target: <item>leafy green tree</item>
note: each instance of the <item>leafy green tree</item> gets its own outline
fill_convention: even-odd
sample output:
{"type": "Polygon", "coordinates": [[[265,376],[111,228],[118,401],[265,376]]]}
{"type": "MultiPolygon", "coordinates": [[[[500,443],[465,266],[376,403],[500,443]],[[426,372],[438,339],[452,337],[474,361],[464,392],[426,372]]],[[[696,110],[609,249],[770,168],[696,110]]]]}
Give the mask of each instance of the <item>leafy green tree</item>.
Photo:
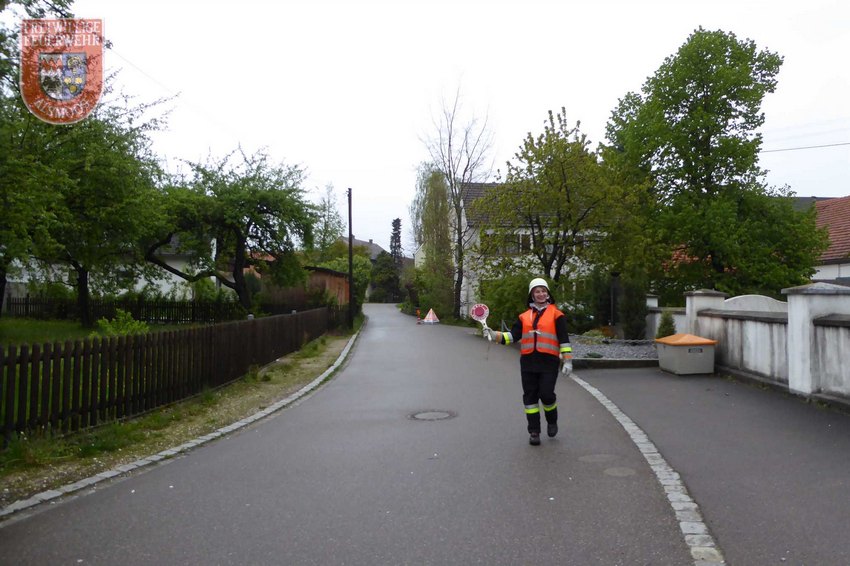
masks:
{"type": "Polygon", "coordinates": [[[95,275],[96,291],[107,292],[130,288],[146,268],[140,245],[158,214],[158,192],[155,188],[159,171],[155,157],[149,152],[149,141],[142,130],[133,125],[127,108],[112,107],[105,111],[106,116],[91,118],[73,126],[72,141],[65,167],[72,182],[63,193],[63,200],[51,230],[52,238],[61,245],[61,252],[47,257],[51,264],[65,264],[74,272],[79,309],[83,325],[89,325],[91,321],[89,313],[90,276],[95,275]]]}
{"type": "Polygon", "coordinates": [[[373,290],[370,300],[377,302],[395,302],[400,300],[400,279],[398,270],[394,258],[388,252],[382,251],[378,255],[372,269],[371,278],[373,290]]]}
{"type": "Polygon", "coordinates": [[[325,189],[325,193],[318,205],[316,223],[314,229],[314,248],[308,256],[315,263],[325,262],[339,255],[344,251],[341,246],[340,239],[344,235],[345,224],[338,210],[333,185],[328,184],[325,189]]]}
{"type": "Polygon", "coordinates": [[[647,285],[642,273],[635,277],[623,277],[622,299],[619,306],[620,321],[622,325],[624,338],[640,340],[645,338],[646,328],[646,317],[648,313],[648,308],[646,303],[647,285]]]}
{"type": "Polygon", "coordinates": [[[369,299],[375,302],[397,302],[402,300],[401,291],[401,275],[403,260],[401,249],[401,219],[393,219],[390,246],[391,252],[381,252],[377,257],[372,272],[372,293],[369,299]]]}
{"type": "Polygon", "coordinates": [[[187,186],[174,187],[169,191],[168,212],[171,222],[147,248],[146,259],[171,273],[191,282],[212,276],[223,286],[233,290],[244,308],[251,309],[252,294],[245,275],[251,270],[270,276],[275,283],[287,285],[302,281],[304,277],[297,254],[299,246],[311,246],[316,213],[313,206],[306,201],[302,188],[303,172],[297,167],[273,163],[264,151],[250,156],[239,150],[237,163],[232,162],[233,154],[206,164],[192,163],[193,176],[187,186]],[[176,236],[185,248],[195,252],[197,259],[191,272],[178,270],[161,260],[156,253],[176,236]]]}
{"type": "Polygon", "coordinates": [[[417,177],[416,195],[411,208],[411,215],[414,228],[414,239],[421,247],[420,253],[425,255],[422,268],[417,270],[414,279],[419,305],[423,307],[434,308],[436,312],[445,313],[453,312],[454,304],[454,273],[451,229],[447,220],[450,214],[449,191],[443,173],[433,166],[424,163],[419,169],[417,177]]]}
{"type": "Polygon", "coordinates": [[[475,215],[483,218],[481,251],[485,259],[490,258],[492,272],[515,271],[519,268],[542,274],[551,281],[557,282],[563,276],[573,275],[592,259],[595,247],[613,227],[614,212],[619,209],[620,198],[616,187],[610,184],[585,135],[580,133],[578,124],[570,127],[563,108],[556,116],[550,111],[542,133],[536,137],[529,133],[512,162],[508,162],[505,183],[496,186],[474,204],[475,215]],[[518,234],[526,234],[528,242],[528,250],[516,246],[518,234]],[[533,257],[533,263],[529,263],[529,256],[533,257]]]}
{"type": "MultiPolygon", "coordinates": [[[[3,212],[0,216],[0,302],[4,298],[8,278],[15,266],[25,264],[37,249],[46,250],[54,244],[47,228],[54,219],[50,204],[60,199],[60,189],[68,183],[67,174],[49,164],[50,147],[56,128],[38,120],[24,106],[20,97],[18,80],[19,58],[18,30],[4,26],[5,18],[0,24],[0,208],[3,212]]],[[[6,16],[14,13],[31,18],[54,17],[68,17],[68,0],[59,0],[54,2],[32,1],[3,3],[0,11],[6,16]]]]}
{"type": "Polygon", "coordinates": [[[27,263],[37,249],[46,250],[55,244],[51,238],[48,228],[56,220],[51,206],[61,198],[61,189],[70,182],[65,171],[58,171],[45,161],[45,146],[50,136],[49,126],[31,115],[23,106],[19,99],[8,96],[0,96],[0,205],[3,211],[0,217],[0,297],[5,297],[5,290],[8,278],[14,266],[27,263]]]}
{"type": "MultiPolygon", "coordinates": [[[[15,262],[27,264],[33,274],[37,263],[45,268],[42,272],[47,280],[67,283],[76,289],[79,312],[84,325],[91,326],[89,298],[92,291],[108,292],[128,287],[147,270],[140,260],[139,244],[157,212],[156,188],[160,172],[150,148],[149,132],[161,126],[161,119],[149,114],[161,101],[140,105],[114,93],[108,77],[100,105],[86,120],[72,125],[48,125],[33,117],[21,103],[17,80],[19,63],[16,31],[3,28],[0,74],[0,198],[5,208],[0,228],[4,248],[0,260],[0,285],[4,285],[9,267],[15,262]]],[[[71,17],[69,0],[54,2],[32,1],[13,2],[5,8],[30,17],[71,17]]]]}
{"type": "Polygon", "coordinates": [[[698,287],[712,288],[732,294],[758,292],[775,295],[783,287],[805,283],[814,271],[813,267],[826,241],[824,235],[815,229],[813,213],[798,213],[791,208],[789,189],[768,189],[757,160],[762,138],[757,129],[765,122],[761,107],[764,96],[774,91],[782,58],[775,53],[758,49],[752,40],[739,40],[732,33],[699,29],[645,83],[640,94],[630,93],[622,99],[608,126],[605,159],[624,178],[631,178],[636,186],[647,182],[649,197],[638,210],[648,232],[665,246],[663,261],[650,262],[660,267],[653,275],[657,285],[670,295],[698,287]]]}
{"type": "Polygon", "coordinates": [[[595,327],[613,325],[613,312],[616,299],[614,295],[614,279],[611,273],[597,265],[584,280],[582,299],[586,304],[595,327]]]}

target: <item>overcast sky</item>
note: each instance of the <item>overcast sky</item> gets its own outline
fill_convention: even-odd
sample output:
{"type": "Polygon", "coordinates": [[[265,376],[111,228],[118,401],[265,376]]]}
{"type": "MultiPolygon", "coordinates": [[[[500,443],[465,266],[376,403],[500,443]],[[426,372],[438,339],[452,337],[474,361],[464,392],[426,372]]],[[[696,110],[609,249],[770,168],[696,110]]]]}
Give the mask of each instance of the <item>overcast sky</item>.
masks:
{"type": "Polygon", "coordinates": [[[762,164],[772,186],[788,185],[800,196],[850,196],[850,64],[850,3],[845,0],[626,1],[598,0],[591,2],[524,0],[335,1],[77,0],[72,6],[77,17],[100,18],[114,48],[106,53],[106,69],[121,69],[118,84],[144,101],[176,94],[168,130],[155,135],[155,150],[168,160],[203,160],[209,153],[219,158],[240,145],[251,153],[264,147],[278,160],[303,166],[309,174],[307,185],[317,202],[325,186],[332,183],[343,219],[347,221],[346,188],[353,188],[353,236],[373,240],[388,250],[393,218],[402,218],[404,253],[413,254],[408,209],[414,195],[416,166],[428,157],[423,140],[435,132],[434,121],[443,103],[460,89],[464,115],[486,118],[494,137],[494,172],[511,158],[528,132],[539,133],[548,111],[565,107],[569,121],[578,121],[594,146],[602,140],[606,121],[622,96],[637,90],[697,27],[734,33],[784,57],[776,92],[766,97],[762,164]]]}

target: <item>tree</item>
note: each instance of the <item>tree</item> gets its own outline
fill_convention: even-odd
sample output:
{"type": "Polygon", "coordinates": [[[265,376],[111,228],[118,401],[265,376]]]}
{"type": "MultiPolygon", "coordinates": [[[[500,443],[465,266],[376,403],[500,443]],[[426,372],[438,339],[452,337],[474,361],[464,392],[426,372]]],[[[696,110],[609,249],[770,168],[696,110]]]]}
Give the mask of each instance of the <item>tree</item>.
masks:
{"type": "MultiPolygon", "coordinates": [[[[162,101],[139,105],[127,97],[114,94],[109,76],[99,106],[86,120],[70,125],[48,125],[34,118],[21,104],[18,83],[17,32],[2,28],[2,56],[0,60],[0,93],[3,119],[0,125],[0,180],[0,197],[4,205],[4,218],[0,223],[4,246],[0,263],[0,285],[5,286],[6,276],[13,262],[25,263],[32,269],[38,261],[48,278],[76,287],[79,314],[84,325],[92,326],[88,300],[92,289],[108,292],[131,285],[146,269],[140,260],[139,244],[157,212],[156,187],[160,172],[150,148],[149,131],[159,128],[163,120],[148,113],[162,101]]],[[[71,2],[63,0],[55,2],[17,2],[29,17],[72,17],[68,10],[71,2]]]]}
{"type": "Polygon", "coordinates": [[[310,260],[320,263],[330,260],[338,255],[338,244],[344,233],[345,224],[338,210],[336,197],[333,191],[333,185],[328,184],[325,189],[325,193],[318,205],[316,223],[314,229],[314,249],[310,260]]]}
{"type": "Polygon", "coordinates": [[[765,120],[760,108],[764,96],[774,91],[782,57],[765,50],[759,50],[751,40],[739,40],[731,33],[699,29],[645,83],[640,94],[630,93],[622,99],[608,126],[605,159],[625,177],[648,183],[650,196],[640,214],[650,232],[664,245],[664,261],[655,262],[661,269],[654,274],[656,284],[672,294],[699,287],[712,288],[732,294],[759,292],[776,295],[782,287],[802,284],[812,275],[814,264],[827,240],[815,229],[813,213],[796,213],[789,202],[790,189],[768,189],[757,160],[762,137],[757,130],[765,120]]]}
{"type": "Polygon", "coordinates": [[[422,269],[416,270],[413,282],[420,307],[427,305],[439,312],[449,312],[454,306],[454,289],[452,256],[452,236],[447,219],[450,213],[449,192],[444,174],[432,165],[424,164],[418,169],[416,195],[410,211],[414,230],[414,238],[424,256],[422,269]]]}
{"type": "Polygon", "coordinates": [[[643,278],[638,275],[637,279],[623,278],[622,300],[619,305],[619,312],[624,338],[629,339],[644,339],[646,331],[646,317],[648,313],[648,308],[646,302],[647,287],[643,278]]]}
{"type": "Polygon", "coordinates": [[[18,54],[19,47],[18,38],[19,30],[8,28],[4,25],[6,21],[18,21],[24,17],[34,19],[50,17],[59,18],[67,18],[72,17],[69,9],[73,0],[12,0],[0,2],[0,14],[4,14],[4,18],[0,20],[0,90],[4,95],[17,94],[19,61],[18,54]]]}
{"type": "Polygon", "coordinates": [[[398,271],[400,271],[403,263],[403,256],[401,242],[401,218],[395,218],[392,223],[392,230],[390,242],[390,254],[398,271]]]}
{"type": "Polygon", "coordinates": [[[0,218],[0,301],[4,297],[8,278],[15,265],[27,263],[37,249],[46,250],[54,244],[48,229],[55,219],[51,205],[61,199],[61,188],[69,183],[66,173],[51,166],[45,155],[45,148],[51,136],[50,127],[33,116],[24,108],[19,98],[3,95],[0,98],[0,203],[3,213],[0,218]]]}
{"type": "Polygon", "coordinates": [[[401,300],[401,274],[403,259],[401,252],[401,219],[394,219],[392,225],[392,232],[390,242],[390,253],[382,252],[378,255],[372,270],[372,283],[373,291],[370,297],[373,302],[396,302],[401,300]]]}
{"type": "MultiPolygon", "coordinates": [[[[57,129],[38,120],[25,108],[20,97],[18,79],[19,57],[18,30],[6,28],[0,21],[0,207],[4,211],[0,217],[0,313],[9,275],[15,264],[25,264],[37,248],[44,250],[53,245],[47,228],[53,220],[50,204],[60,199],[59,189],[69,182],[65,173],[50,166],[48,144],[57,129]]],[[[70,1],[58,0],[50,3],[37,1],[4,3],[2,12],[12,12],[15,8],[22,7],[27,17],[38,18],[48,16],[67,17],[70,1]]]]}
{"type": "Polygon", "coordinates": [[[212,276],[222,285],[233,290],[244,308],[251,309],[252,299],[246,276],[249,271],[256,271],[282,285],[291,284],[304,278],[296,253],[299,247],[311,245],[316,214],[314,207],[307,202],[302,188],[303,172],[297,167],[271,163],[265,152],[248,155],[239,150],[235,153],[239,161],[233,164],[234,153],[206,164],[192,163],[193,177],[187,186],[175,186],[169,193],[170,226],[147,248],[146,259],[189,282],[212,276]],[[157,251],[171,242],[175,235],[197,254],[193,272],[184,272],[168,265],[157,256],[157,251]]]}
{"type": "Polygon", "coordinates": [[[620,199],[615,187],[609,184],[585,135],[580,133],[579,124],[570,127],[563,108],[556,116],[550,111],[542,133],[536,137],[529,133],[514,158],[514,162],[508,162],[505,183],[496,186],[475,203],[474,210],[477,216],[482,218],[482,252],[485,258],[495,258],[498,271],[513,271],[520,267],[530,272],[543,273],[549,280],[557,282],[562,276],[576,273],[589,261],[595,245],[613,228],[612,218],[620,199]],[[535,259],[534,265],[529,265],[522,246],[515,245],[520,232],[528,235],[528,251],[535,259]]]}
{"type": "Polygon", "coordinates": [[[378,254],[372,270],[371,279],[373,290],[370,300],[377,302],[397,302],[400,298],[400,280],[398,268],[391,254],[383,251],[378,254]]]}
{"type": "Polygon", "coordinates": [[[443,175],[446,183],[449,207],[448,221],[452,229],[452,257],[454,262],[453,315],[456,319],[460,317],[462,285],[466,270],[466,249],[472,235],[471,231],[464,221],[464,187],[470,183],[486,180],[490,173],[490,168],[487,161],[492,142],[492,137],[487,127],[486,118],[482,121],[474,117],[463,123],[460,114],[460,90],[457,90],[454,100],[450,105],[444,101],[440,116],[435,122],[436,135],[425,142],[435,168],[443,175]]]}
{"type": "Polygon", "coordinates": [[[159,127],[159,119],[144,119],[145,114],[158,103],[131,106],[127,98],[119,102],[102,102],[89,118],[75,124],[56,128],[47,146],[51,153],[50,161],[45,161],[53,170],[63,172],[68,180],[60,189],[61,198],[52,205],[53,220],[48,227],[52,246],[38,250],[38,257],[52,269],[65,265],[73,274],[72,286],[76,288],[79,313],[84,326],[92,326],[89,302],[92,291],[110,292],[131,287],[146,268],[141,245],[159,216],[159,192],[156,188],[161,174],[156,158],[152,153],[148,132],[159,127]]]}

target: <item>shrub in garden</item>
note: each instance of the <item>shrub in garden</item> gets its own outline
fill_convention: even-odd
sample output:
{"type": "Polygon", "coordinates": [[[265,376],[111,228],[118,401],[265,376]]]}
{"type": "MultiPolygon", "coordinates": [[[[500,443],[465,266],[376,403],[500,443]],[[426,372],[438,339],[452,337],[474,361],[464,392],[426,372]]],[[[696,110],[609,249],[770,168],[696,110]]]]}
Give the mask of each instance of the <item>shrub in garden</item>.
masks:
{"type": "Polygon", "coordinates": [[[675,334],[676,330],[675,324],[672,313],[669,311],[663,311],[661,316],[655,338],[661,338],[675,334]]]}

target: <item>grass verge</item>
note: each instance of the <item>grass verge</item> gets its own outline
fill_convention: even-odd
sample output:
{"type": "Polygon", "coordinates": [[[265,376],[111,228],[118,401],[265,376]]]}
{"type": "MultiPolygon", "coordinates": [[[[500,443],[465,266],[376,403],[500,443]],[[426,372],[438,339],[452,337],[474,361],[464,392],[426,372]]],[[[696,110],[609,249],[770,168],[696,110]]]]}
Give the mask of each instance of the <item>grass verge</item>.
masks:
{"type": "Polygon", "coordinates": [[[192,399],[163,408],[132,420],[113,423],[64,437],[45,435],[22,437],[10,443],[8,447],[0,452],[0,508],[42,492],[68,484],[160,452],[209,433],[247,417],[288,396],[316,378],[334,363],[350,339],[350,335],[326,335],[307,344],[298,352],[291,354],[264,368],[256,368],[241,379],[225,387],[206,391],[192,399]]]}

